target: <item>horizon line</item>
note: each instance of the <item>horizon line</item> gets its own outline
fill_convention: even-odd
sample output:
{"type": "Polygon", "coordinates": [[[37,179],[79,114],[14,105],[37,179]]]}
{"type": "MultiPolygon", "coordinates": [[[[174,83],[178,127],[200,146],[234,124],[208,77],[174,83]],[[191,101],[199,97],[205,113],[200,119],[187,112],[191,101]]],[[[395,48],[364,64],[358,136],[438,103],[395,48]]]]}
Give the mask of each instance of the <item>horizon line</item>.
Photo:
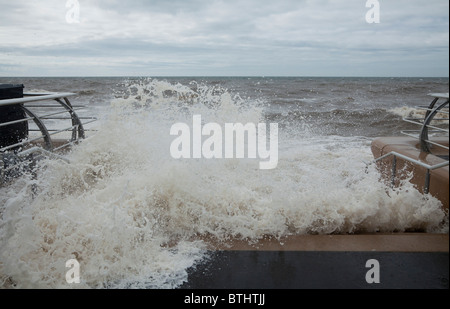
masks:
{"type": "Polygon", "coordinates": [[[0,76],[0,78],[449,78],[449,76],[366,76],[358,75],[350,76],[328,75],[330,76],[322,75],[316,75],[318,76],[310,75],[64,75],[34,76],[31,75],[27,76],[0,76]]]}

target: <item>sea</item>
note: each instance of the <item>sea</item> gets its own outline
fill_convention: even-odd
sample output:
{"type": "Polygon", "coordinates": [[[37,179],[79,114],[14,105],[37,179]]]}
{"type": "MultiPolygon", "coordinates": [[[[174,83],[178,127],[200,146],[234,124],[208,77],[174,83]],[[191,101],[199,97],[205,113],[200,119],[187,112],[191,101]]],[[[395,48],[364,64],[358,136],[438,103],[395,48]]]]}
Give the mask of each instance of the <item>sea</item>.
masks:
{"type": "Polygon", "coordinates": [[[24,84],[26,92],[72,92],[77,94],[69,98],[72,104],[87,106],[76,113],[83,117],[97,117],[97,121],[86,126],[86,139],[64,155],[70,162],[47,158],[38,162],[35,173],[23,175],[11,183],[0,187],[0,288],[114,288],[177,289],[188,281],[188,270],[208,261],[208,238],[224,245],[236,239],[253,244],[267,236],[279,239],[293,235],[316,234],[347,234],[416,231],[448,234],[448,213],[442,210],[440,201],[429,195],[422,195],[406,178],[400,187],[388,187],[373,162],[370,143],[378,136],[401,136],[401,130],[418,129],[415,125],[402,121],[403,117],[420,115],[419,106],[428,105],[432,100],[428,93],[449,92],[449,78],[265,77],[36,77],[14,78],[0,77],[0,83],[24,84]],[[226,124],[277,124],[277,165],[270,169],[260,169],[260,159],[251,157],[175,158],[170,151],[177,137],[171,130],[175,124],[183,124],[192,129],[195,115],[201,116],[202,125],[213,123],[220,127],[226,124]],[[79,283],[69,285],[67,275],[76,261],[80,272],[79,283]]]}

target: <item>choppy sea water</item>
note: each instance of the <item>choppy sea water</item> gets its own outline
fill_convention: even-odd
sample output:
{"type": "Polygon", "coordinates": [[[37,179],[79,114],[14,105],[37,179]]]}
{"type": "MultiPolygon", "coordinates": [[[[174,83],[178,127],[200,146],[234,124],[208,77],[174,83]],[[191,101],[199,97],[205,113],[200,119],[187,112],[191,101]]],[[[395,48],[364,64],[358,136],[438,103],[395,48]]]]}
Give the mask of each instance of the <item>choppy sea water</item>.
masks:
{"type": "Polygon", "coordinates": [[[71,100],[73,104],[88,104],[88,109],[79,115],[94,115],[99,118],[85,140],[67,155],[71,163],[49,160],[39,162],[38,177],[23,176],[10,185],[0,188],[0,287],[68,287],[65,277],[67,260],[76,259],[82,267],[81,283],[76,287],[99,288],[175,288],[187,281],[187,269],[207,259],[204,236],[225,242],[237,238],[253,242],[267,235],[275,237],[303,234],[422,231],[448,233],[448,215],[442,211],[440,202],[431,196],[424,196],[406,181],[399,189],[386,187],[374,165],[365,165],[373,159],[369,144],[377,136],[400,135],[400,130],[412,128],[400,118],[419,112],[414,107],[429,104],[429,92],[448,92],[448,78],[337,78],[211,77],[198,78],[0,78],[0,83],[23,83],[26,91],[69,91],[79,94],[71,100]],[[173,159],[169,149],[175,137],[169,134],[172,125],[180,122],[192,125],[193,115],[200,115],[205,123],[278,123],[279,129],[277,168],[269,170],[259,170],[258,159],[173,159]]]}

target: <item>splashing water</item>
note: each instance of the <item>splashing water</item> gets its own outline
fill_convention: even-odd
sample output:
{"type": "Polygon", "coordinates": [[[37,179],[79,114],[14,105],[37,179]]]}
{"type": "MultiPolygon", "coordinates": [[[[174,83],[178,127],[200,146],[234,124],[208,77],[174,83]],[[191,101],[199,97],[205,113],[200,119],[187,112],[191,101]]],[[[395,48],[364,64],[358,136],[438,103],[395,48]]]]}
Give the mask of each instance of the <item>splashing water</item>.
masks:
{"type": "Polygon", "coordinates": [[[131,83],[111,102],[107,116],[102,119],[97,132],[75,147],[68,155],[71,164],[52,160],[40,161],[36,178],[24,176],[8,186],[0,188],[0,287],[39,288],[67,288],[65,261],[76,258],[81,267],[81,283],[75,288],[176,288],[187,280],[187,269],[207,258],[206,244],[202,239],[209,237],[222,241],[237,239],[256,241],[267,235],[278,237],[302,234],[385,232],[413,230],[448,233],[448,216],[441,208],[441,203],[429,195],[423,196],[407,181],[398,189],[386,188],[373,164],[366,168],[366,162],[371,160],[370,141],[363,137],[313,136],[302,123],[286,123],[279,136],[279,164],[275,170],[260,170],[256,159],[218,159],[176,160],[171,157],[169,149],[174,137],[169,134],[171,125],[177,122],[190,123],[193,114],[201,114],[205,122],[265,123],[265,102],[244,99],[220,87],[194,83],[184,85],[149,79],[131,83]]]}

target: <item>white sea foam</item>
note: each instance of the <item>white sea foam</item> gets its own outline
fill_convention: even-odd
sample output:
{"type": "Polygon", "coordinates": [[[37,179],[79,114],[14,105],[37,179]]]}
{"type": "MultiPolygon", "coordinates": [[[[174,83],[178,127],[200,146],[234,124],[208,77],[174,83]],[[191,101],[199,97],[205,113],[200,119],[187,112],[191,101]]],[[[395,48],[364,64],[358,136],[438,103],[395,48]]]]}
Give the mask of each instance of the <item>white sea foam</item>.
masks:
{"type": "MultiPolygon", "coordinates": [[[[404,107],[397,107],[389,110],[390,113],[400,116],[403,118],[414,118],[423,119],[425,116],[427,111],[423,109],[420,109],[412,107],[402,106],[404,107]]],[[[447,126],[449,122],[448,119],[448,107],[446,110],[447,113],[437,113],[435,117],[437,119],[433,120],[433,124],[447,124],[447,126]]]]}
{"type": "Polygon", "coordinates": [[[364,164],[371,160],[370,141],[362,137],[319,136],[296,137],[294,127],[279,131],[279,164],[275,170],[259,170],[258,161],[247,159],[221,159],[175,160],[170,154],[170,127],[174,122],[187,122],[195,114],[201,114],[205,122],[262,122],[264,106],[256,102],[247,101],[222,89],[200,85],[187,86],[154,80],[147,80],[130,86],[130,91],[111,103],[109,115],[99,124],[99,131],[74,148],[68,157],[72,163],[50,160],[42,162],[36,179],[25,176],[9,186],[0,188],[0,287],[100,288],[119,287],[175,288],[187,280],[187,269],[205,258],[205,245],[200,236],[213,237],[224,241],[234,238],[254,241],[268,234],[277,237],[296,234],[325,233],[387,232],[414,229],[448,233],[448,219],[437,199],[422,195],[407,181],[401,188],[390,189],[381,181],[374,165],[364,164]],[[80,285],[68,285],[65,280],[65,262],[73,257],[80,262],[80,285]]]}

